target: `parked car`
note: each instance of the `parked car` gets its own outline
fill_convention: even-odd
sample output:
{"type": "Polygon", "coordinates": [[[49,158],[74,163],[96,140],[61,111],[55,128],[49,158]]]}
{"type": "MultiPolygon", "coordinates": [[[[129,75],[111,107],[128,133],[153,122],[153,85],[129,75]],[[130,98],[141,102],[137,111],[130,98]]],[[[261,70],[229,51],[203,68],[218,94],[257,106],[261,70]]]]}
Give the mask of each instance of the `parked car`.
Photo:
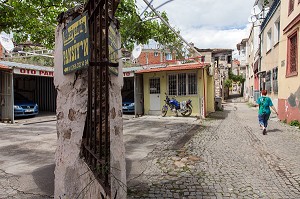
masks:
{"type": "Polygon", "coordinates": [[[18,93],[14,93],[14,113],[15,117],[26,116],[34,116],[38,114],[39,112],[38,108],[38,104],[32,101],[31,101],[22,95],[18,93]]]}
{"type": "Polygon", "coordinates": [[[135,111],[134,95],[134,92],[132,91],[126,94],[125,95],[122,99],[122,107],[123,113],[134,113],[135,111]]]}

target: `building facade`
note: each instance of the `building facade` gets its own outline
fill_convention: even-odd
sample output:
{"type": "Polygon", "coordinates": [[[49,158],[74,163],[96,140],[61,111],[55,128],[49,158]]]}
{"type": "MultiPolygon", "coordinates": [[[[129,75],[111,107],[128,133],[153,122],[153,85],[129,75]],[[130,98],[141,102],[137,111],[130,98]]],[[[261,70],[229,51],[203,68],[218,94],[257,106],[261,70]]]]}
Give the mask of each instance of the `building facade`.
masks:
{"type": "MultiPolygon", "coordinates": [[[[184,64],[155,68],[151,68],[138,71],[136,75],[142,75],[143,79],[143,87],[144,111],[146,115],[160,115],[164,103],[166,93],[170,98],[175,97],[179,101],[186,101],[191,98],[193,109],[192,115],[205,117],[209,113],[214,111],[214,86],[213,76],[209,76],[208,70],[209,64],[197,63],[192,63],[188,64],[184,64]]],[[[169,111],[167,115],[175,115],[169,111]]]]}
{"type": "Polygon", "coordinates": [[[260,51],[261,55],[260,66],[259,70],[260,90],[267,90],[268,96],[272,99],[273,103],[276,108],[278,107],[278,65],[280,34],[280,1],[274,1],[269,10],[269,11],[261,25],[260,43],[261,43],[260,51]]]}
{"type": "Polygon", "coordinates": [[[202,55],[201,60],[202,62],[207,63],[211,63],[214,67],[214,71],[213,69],[214,75],[214,94],[216,98],[220,98],[225,99],[228,97],[228,90],[225,89],[225,81],[228,77],[228,72],[232,65],[232,54],[233,50],[231,49],[200,49],[196,48],[201,55],[202,55]]]}
{"type": "Polygon", "coordinates": [[[299,63],[299,39],[300,31],[299,33],[300,23],[300,2],[293,0],[287,0],[281,1],[280,16],[280,24],[281,30],[279,48],[278,76],[279,91],[278,96],[278,105],[279,119],[289,121],[296,120],[300,121],[300,86],[299,63]]]}

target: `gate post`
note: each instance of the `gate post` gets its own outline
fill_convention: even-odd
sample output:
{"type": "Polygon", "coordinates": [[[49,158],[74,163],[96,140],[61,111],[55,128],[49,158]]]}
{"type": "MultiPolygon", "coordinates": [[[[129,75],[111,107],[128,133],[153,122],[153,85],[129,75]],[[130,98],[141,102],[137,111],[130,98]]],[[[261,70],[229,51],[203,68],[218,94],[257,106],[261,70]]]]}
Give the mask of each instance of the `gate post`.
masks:
{"type": "MultiPolygon", "coordinates": [[[[82,10],[76,8],[66,12],[68,16],[60,16],[61,21],[56,30],[55,49],[55,60],[54,83],[57,90],[57,134],[58,138],[57,147],[55,158],[56,165],[55,170],[55,191],[54,198],[85,198],[89,199],[98,198],[108,198],[125,199],[127,190],[126,183],[125,148],[123,141],[123,130],[121,102],[121,89],[123,81],[122,74],[122,59],[118,59],[119,64],[118,71],[118,75],[109,72],[109,63],[107,59],[101,60],[102,56],[101,49],[107,49],[108,41],[97,47],[96,44],[102,44],[103,39],[92,35],[89,42],[91,57],[89,66],[77,71],[64,74],[63,67],[64,63],[63,54],[63,47],[64,43],[63,32],[67,24],[76,17],[81,16],[82,10]]],[[[90,5],[90,0],[87,6],[95,9],[95,13],[102,13],[102,7],[96,7],[108,2],[108,0],[103,1],[99,0],[97,6],[90,5]]],[[[93,25],[102,23],[102,17],[93,16],[94,21],[93,25]]],[[[101,25],[89,31],[101,34],[101,25]]],[[[117,43],[120,48],[120,37],[118,36],[117,43]]],[[[119,58],[121,57],[120,50],[117,50],[119,58]]]]}

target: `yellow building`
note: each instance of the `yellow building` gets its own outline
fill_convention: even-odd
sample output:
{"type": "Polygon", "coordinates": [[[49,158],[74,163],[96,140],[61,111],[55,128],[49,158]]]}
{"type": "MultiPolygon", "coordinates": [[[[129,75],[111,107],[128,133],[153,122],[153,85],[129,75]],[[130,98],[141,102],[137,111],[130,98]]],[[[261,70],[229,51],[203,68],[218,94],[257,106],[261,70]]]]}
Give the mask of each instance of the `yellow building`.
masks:
{"type": "Polygon", "coordinates": [[[279,92],[278,95],[278,106],[279,118],[282,120],[286,120],[289,122],[293,120],[297,120],[300,121],[300,86],[299,63],[299,39],[300,31],[299,33],[300,23],[300,6],[299,1],[291,0],[285,0],[281,2],[280,17],[280,26],[282,30],[280,36],[279,50],[278,75],[279,92]]]}
{"type": "MultiPolygon", "coordinates": [[[[163,67],[146,69],[138,71],[137,75],[143,75],[143,88],[144,114],[149,115],[160,115],[162,107],[165,103],[166,93],[170,98],[175,97],[179,102],[191,99],[193,108],[192,116],[200,116],[205,117],[209,113],[214,111],[214,85],[213,72],[208,64],[198,63],[188,63],[190,64],[185,64],[163,67]]],[[[169,109],[168,115],[175,115],[169,109]]]]}

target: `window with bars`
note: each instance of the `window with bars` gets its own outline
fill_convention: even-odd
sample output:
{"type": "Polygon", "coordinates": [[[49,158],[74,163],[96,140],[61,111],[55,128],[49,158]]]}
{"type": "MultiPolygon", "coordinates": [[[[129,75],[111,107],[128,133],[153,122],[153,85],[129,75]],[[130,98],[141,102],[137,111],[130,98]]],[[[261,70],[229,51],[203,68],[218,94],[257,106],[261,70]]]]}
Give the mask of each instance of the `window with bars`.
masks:
{"type": "Polygon", "coordinates": [[[169,75],[168,78],[168,87],[169,95],[177,95],[177,75],[171,74],[173,75],[169,75]]]}
{"type": "Polygon", "coordinates": [[[291,34],[288,38],[288,55],[287,62],[288,60],[287,67],[287,76],[292,76],[297,75],[298,69],[297,64],[298,60],[298,46],[297,48],[298,43],[297,39],[298,35],[297,30],[295,33],[291,34]]]}
{"type": "Polygon", "coordinates": [[[150,94],[159,94],[160,92],[160,78],[152,78],[149,80],[150,86],[150,94]]]}
{"type": "Polygon", "coordinates": [[[294,4],[295,0],[289,0],[289,10],[288,14],[292,14],[291,13],[294,9],[294,4]]]}
{"type": "Polygon", "coordinates": [[[265,88],[268,92],[269,93],[273,92],[272,91],[272,87],[271,84],[272,86],[271,81],[271,71],[267,71],[265,78],[265,88]]]}
{"type": "Polygon", "coordinates": [[[180,96],[191,95],[196,95],[197,93],[197,78],[196,73],[181,73],[177,74],[172,74],[168,75],[168,91],[169,95],[176,95],[180,96]]]}
{"type": "Polygon", "coordinates": [[[272,77],[273,87],[273,91],[276,95],[278,92],[278,67],[275,67],[273,70],[272,77]]]}

